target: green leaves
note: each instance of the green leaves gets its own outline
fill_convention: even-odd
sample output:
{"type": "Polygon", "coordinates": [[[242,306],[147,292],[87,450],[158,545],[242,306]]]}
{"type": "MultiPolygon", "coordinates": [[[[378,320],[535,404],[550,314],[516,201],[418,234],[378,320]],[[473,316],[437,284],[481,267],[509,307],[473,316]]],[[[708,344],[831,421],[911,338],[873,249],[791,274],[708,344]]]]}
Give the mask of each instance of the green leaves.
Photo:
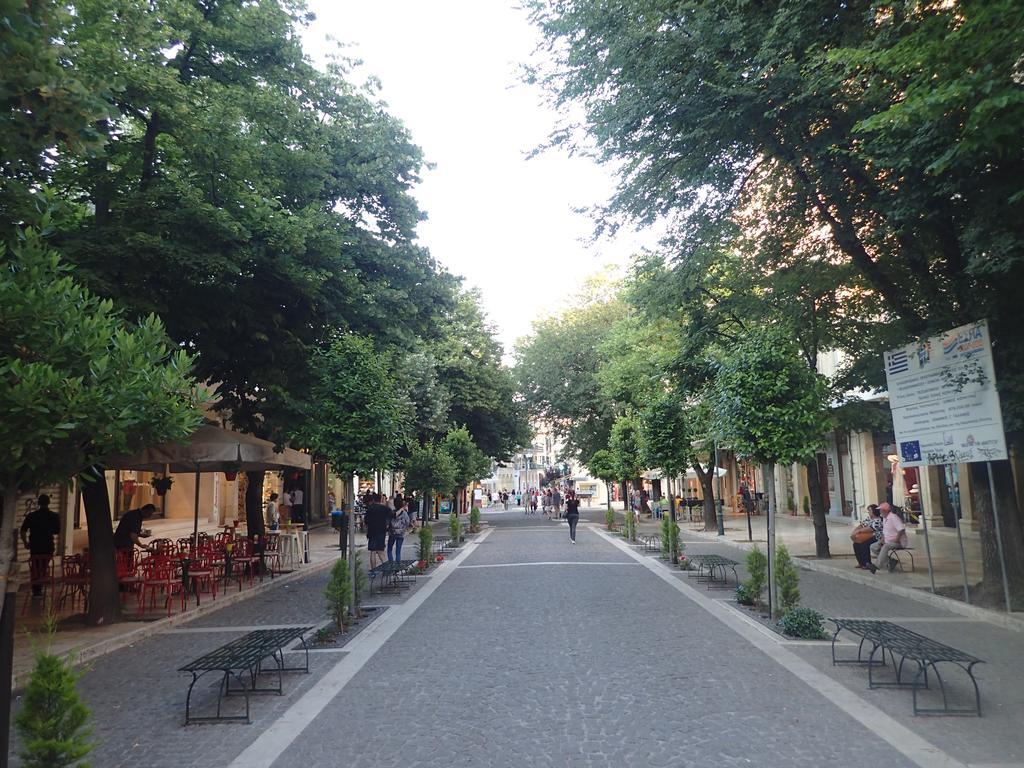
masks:
{"type": "Polygon", "coordinates": [[[800,360],[791,341],[776,330],[752,334],[722,359],[710,393],[713,414],[712,423],[715,433],[731,445],[737,454],[763,462],[776,462],[782,464],[805,463],[814,457],[830,424],[827,408],[827,387],[824,379],[800,360]]]}
{"type": "Polygon", "coordinates": [[[370,339],[352,334],[344,334],[335,339],[327,349],[315,353],[312,362],[314,382],[302,413],[302,422],[293,426],[304,444],[326,457],[338,474],[370,474],[374,471],[394,465],[398,451],[408,439],[412,416],[411,405],[392,375],[387,357],[378,353],[370,339]]]}
{"type": "Polygon", "coordinates": [[[484,453],[479,450],[465,427],[461,427],[448,433],[440,445],[440,449],[449,455],[453,462],[455,470],[455,481],[456,487],[464,487],[488,474],[490,470],[490,461],[484,453]]]}
{"type": "Polygon", "coordinates": [[[433,444],[413,448],[405,467],[405,485],[411,489],[425,494],[432,491],[451,493],[457,489],[456,468],[455,462],[447,452],[433,444]]]}
{"type": "Polygon", "coordinates": [[[132,327],[115,313],[109,301],[101,300],[79,285],[38,233],[29,229],[0,253],[0,306],[4,306],[0,329],[0,487],[11,488],[21,481],[35,486],[67,479],[108,454],[133,451],[145,444],[186,437],[200,422],[199,402],[203,398],[191,378],[192,357],[170,344],[159,320],[151,315],[132,327]]]}

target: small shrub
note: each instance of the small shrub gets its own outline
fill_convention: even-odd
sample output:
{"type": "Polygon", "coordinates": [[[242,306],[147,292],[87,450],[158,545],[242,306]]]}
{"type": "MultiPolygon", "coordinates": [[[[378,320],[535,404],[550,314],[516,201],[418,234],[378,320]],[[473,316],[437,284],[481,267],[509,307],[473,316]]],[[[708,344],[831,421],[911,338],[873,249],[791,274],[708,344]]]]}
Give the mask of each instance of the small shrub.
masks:
{"type": "Polygon", "coordinates": [[[660,538],[661,546],[661,553],[662,557],[667,559],[671,557],[671,528],[672,522],[669,516],[665,514],[661,521],[661,534],[660,538]]]}
{"type": "Polygon", "coordinates": [[[616,516],[614,511],[610,506],[606,509],[605,516],[605,521],[607,530],[614,531],[616,527],[616,516]]]}
{"type": "Polygon", "coordinates": [[[457,513],[453,510],[449,516],[449,534],[453,543],[457,545],[461,543],[462,533],[460,520],[457,513]]]}
{"type": "Polygon", "coordinates": [[[678,565],[681,570],[690,570],[690,562],[684,556],[680,556],[678,565]]]}
{"type": "Polygon", "coordinates": [[[813,640],[828,639],[824,626],[824,617],[818,612],[809,608],[795,607],[789,611],[778,621],[778,625],[784,634],[795,638],[813,640]]]}
{"type": "Polygon", "coordinates": [[[680,528],[677,522],[670,521],[669,530],[669,537],[670,541],[669,548],[670,556],[674,551],[678,558],[685,549],[685,545],[680,540],[680,528]]]}
{"type": "Polygon", "coordinates": [[[803,498],[802,506],[803,514],[808,517],[811,513],[810,501],[809,497],[805,495],[803,498]]]}
{"type": "Polygon", "coordinates": [[[428,523],[424,522],[419,529],[418,538],[418,544],[419,550],[418,552],[419,560],[429,564],[431,556],[433,536],[432,529],[428,523]]]}
{"type": "Polygon", "coordinates": [[[25,768],[73,768],[88,765],[82,761],[93,747],[89,739],[90,731],[87,725],[89,711],[79,697],[76,686],[79,676],[68,661],[51,653],[48,646],[36,651],[35,663],[25,691],[23,703],[15,718],[15,725],[23,744],[20,751],[21,765],[25,768]]]}
{"type": "Polygon", "coordinates": [[[632,510],[627,510],[625,516],[623,527],[623,536],[630,541],[636,541],[636,524],[635,515],[632,510]]]}
{"type": "Polygon", "coordinates": [[[784,544],[779,544],[776,550],[775,563],[776,572],[775,576],[778,593],[778,608],[780,616],[784,616],[797,607],[800,601],[799,582],[799,574],[784,544]]]}
{"type": "Polygon", "coordinates": [[[742,583],[737,585],[735,593],[737,602],[741,605],[749,606],[753,606],[757,601],[749,591],[745,584],[742,583]]]}
{"type": "Polygon", "coordinates": [[[333,620],[338,629],[344,631],[346,627],[346,618],[352,606],[353,598],[351,573],[348,560],[344,558],[339,558],[332,567],[330,576],[324,591],[324,595],[327,605],[328,614],[333,620]]]}
{"type": "Polygon", "coordinates": [[[760,604],[763,593],[766,585],[768,560],[766,554],[756,547],[749,551],[746,560],[746,566],[748,573],[748,578],[743,584],[747,594],[753,600],[753,604],[760,604]]]}
{"type": "Polygon", "coordinates": [[[357,550],[354,557],[356,577],[356,581],[354,587],[350,615],[357,619],[362,617],[360,608],[361,604],[361,596],[366,589],[368,584],[368,576],[361,562],[361,553],[357,550]]]}
{"type": "Polygon", "coordinates": [[[475,533],[479,532],[480,528],[481,513],[479,507],[473,506],[469,515],[469,529],[470,533],[475,533]]]}

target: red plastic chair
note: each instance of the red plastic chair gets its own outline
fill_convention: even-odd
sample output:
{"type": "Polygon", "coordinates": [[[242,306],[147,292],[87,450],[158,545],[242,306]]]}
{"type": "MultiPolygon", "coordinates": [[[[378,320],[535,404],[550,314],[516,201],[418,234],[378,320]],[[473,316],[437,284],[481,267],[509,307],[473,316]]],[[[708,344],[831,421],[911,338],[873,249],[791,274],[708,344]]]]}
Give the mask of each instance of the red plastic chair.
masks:
{"type": "Polygon", "coordinates": [[[155,609],[157,592],[162,594],[168,618],[171,614],[171,606],[173,598],[177,593],[181,598],[183,611],[185,607],[185,592],[176,566],[167,558],[160,556],[156,556],[143,561],[141,565],[142,571],[141,588],[139,593],[138,612],[140,616],[144,613],[147,593],[150,598],[150,608],[155,609]]]}
{"type": "Polygon", "coordinates": [[[30,578],[29,588],[26,592],[22,610],[23,615],[27,612],[34,596],[34,589],[38,587],[42,590],[38,596],[44,605],[47,599],[52,600],[56,587],[55,569],[53,561],[55,556],[50,554],[29,555],[28,563],[30,578]]]}
{"type": "Polygon", "coordinates": [[[141,576],[139,572],[139,565],[137,555],[137,551],[134,547],[130,549],[117,549],[115,555],[115,566],[121,594],[122,603],[126,594],[132,592],[138,592],[141,582],[141,576]]]}
{"type": "Polygon", "coordinates": [[[88,594],[90,578],[88,560],[82,555],[70,555],[62,558],[61,592],[57,604],[58,610],[62,610],[69,599],[73,610],[81,597],[84,612],[88,608],[88,594]]]}

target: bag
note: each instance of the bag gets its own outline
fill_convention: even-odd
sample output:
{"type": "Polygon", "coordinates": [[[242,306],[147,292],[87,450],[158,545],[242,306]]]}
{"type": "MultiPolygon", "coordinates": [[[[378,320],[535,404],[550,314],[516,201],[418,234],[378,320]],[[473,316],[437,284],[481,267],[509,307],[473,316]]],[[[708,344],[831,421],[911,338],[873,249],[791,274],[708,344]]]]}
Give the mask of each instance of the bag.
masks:
{"type": "Polygon", "coordinates": [[[856,544],[868,543],[874,539],[874,531],[871,527],[859,526],[850,534],[851,541],[856,544]]]}

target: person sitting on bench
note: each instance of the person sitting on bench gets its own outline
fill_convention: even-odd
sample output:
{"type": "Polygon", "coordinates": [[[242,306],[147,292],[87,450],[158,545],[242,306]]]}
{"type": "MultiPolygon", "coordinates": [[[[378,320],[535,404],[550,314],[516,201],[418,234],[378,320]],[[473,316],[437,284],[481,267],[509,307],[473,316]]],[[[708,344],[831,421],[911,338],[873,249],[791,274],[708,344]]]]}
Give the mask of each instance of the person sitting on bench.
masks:
{"type": "Polygon", "coordinates": [[[874,573],[886,565],[890,571],[895,570],[895,563],[889,560],[890,554],[893,550],[905,548],[907,544],[907,537],[905,525],[898,515],[894,513],[889,503],[884,502],[878,507],[883,516],[882,533],[882,538],[874,543],[871,548],[872,552],[876,554],[875,563],[868,563],[870,571],[874,573]]]}

